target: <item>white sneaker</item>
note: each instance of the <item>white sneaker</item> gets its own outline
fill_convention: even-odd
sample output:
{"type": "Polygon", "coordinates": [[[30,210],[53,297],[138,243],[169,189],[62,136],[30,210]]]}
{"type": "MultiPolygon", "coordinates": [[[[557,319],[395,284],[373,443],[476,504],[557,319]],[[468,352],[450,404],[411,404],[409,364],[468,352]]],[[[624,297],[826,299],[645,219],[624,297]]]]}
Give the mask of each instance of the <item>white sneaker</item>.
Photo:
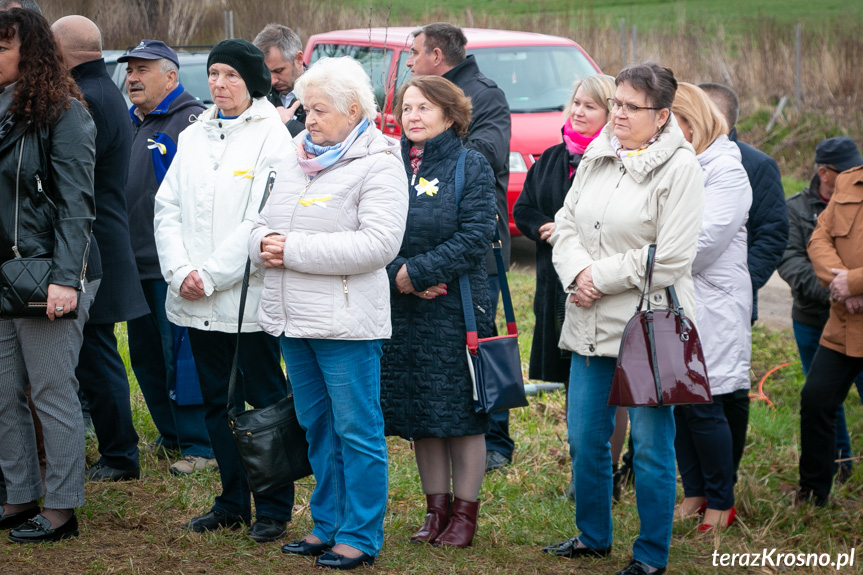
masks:
{"type": "Polygon", "coordinates": [[[175,475],[190,475],[196,472],[210,469],[217,470],[218,466],[215,458],[207,458],[190,455],[186,455],[170,466],[171,473],[175,475]]]}

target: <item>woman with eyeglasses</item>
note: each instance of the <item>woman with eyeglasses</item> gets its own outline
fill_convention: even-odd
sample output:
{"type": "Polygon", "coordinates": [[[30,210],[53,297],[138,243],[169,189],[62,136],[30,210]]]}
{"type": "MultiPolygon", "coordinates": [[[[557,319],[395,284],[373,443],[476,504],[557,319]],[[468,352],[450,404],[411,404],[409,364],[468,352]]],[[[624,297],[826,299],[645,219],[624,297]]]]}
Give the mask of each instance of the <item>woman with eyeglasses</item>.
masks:
{"type": "MultiPolygon", "coordinates": [[[[612,471],[609,441],[614,430],[614,408],[607,405],[622,333],[640,300],[649,244],[657,244],[653,286],[648,296],[655,307],[666,307],[665,287],[673,284],[685,310],[696,309],[691,268],[696,252],[704,200],[702,173],[694,152],[670,111],[678,85],[671,70],[654,63],[626,67],[616,76],[611,119],[583,157],[563,207],[557,214],[551,239],[553,264],[569,296],[560,345],[572,352],[568,412],[569,439],[575,484],[577,536],[542,549],[547,553],[570,559],[608,556],[612,545],[612,471]]],[[[635,450],[634,463],[636,495],[641,528],[633,547],[633,559],[617,575],[661,574],[666,571],[676,496],[674,421],[672,407],[628,408],[635,450]]]]}

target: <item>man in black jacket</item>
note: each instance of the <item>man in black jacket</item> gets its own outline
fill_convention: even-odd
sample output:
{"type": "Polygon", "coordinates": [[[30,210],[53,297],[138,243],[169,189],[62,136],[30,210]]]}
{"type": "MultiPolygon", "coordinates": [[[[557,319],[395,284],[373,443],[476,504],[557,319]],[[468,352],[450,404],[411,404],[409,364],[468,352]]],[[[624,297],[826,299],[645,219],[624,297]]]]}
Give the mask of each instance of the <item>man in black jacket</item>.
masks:
{"type": "Polygon", "coordinates": [[[129,383],[114,333],[115,324],[149,313],[138,281],[129,236],[124,189],[128,169],[131,132],[122,95],[109,76],[101,52],[101,34],[95,24],[86,18],[72,15],[60,19],[51,27],[63,53],[64,60],[84,97],[97,129],[94,184],[96,211],[97,215],[93,228],[101,257],[103,272],[102,282],[83,332],[83,342],[76,371],[81,390],[89,404],[101,456],[98,462],[85,472],[88,480],[114,480],[133,479],[139,477],[138,438],[132,420],[129,383]]]}
{"type": "MultiPolygon", "coordinates": [[[[807,251],[807,246],[820,214],[824,211],[833,194],[836,179],[839,173],[863,164],[863,160],[855,142],[849,136],[824,139],[816,148],[815,161],[817,172],[808,188],[786,200],[790,227],[789,239],[778,269],[779,274],[791,287],[793,297],[792,324],[804,374],[808,373],[824,327],[830,315],[830,291],[821,284],[816,275],[807,251]]],[[[836,431],[837,460],[843,461],[833,469],[840,483],[849,476],[853,468],[850,442],[843,406],[837,410],[836,431]]],[[[856,380],[858,390],[863,397],[863,373],[856,380]]]]}
{"type": "Polygon", "coordinates": [[[300,39],[290,28],[277,24],[268,24],[254,39],[253,44],[264,53],[266,66],[270,69],[272,89],[267,98],[277,109],[291,136],[296,136],[305,129],[305,111],[293,92],[294,83],[304,73],[303,54],[300,39]]]}
{"type": "Polygon", "coordinates": [[[204,410],[199,401],[183,402],[178,389],[190,387],[200,395],[200,387],[192,369],[185,376],[177,370],[177,354],[185,331],[168,322],[165,309],[167,287],[160,269],[154,234],[154,213],[155,195],[176,153],[179,134],[194,121],[205,107],[179,84],[179,62],[175,51],[158,40],[145,40],[117,61],[127,63],[126,88],[133,105],[129,112],[134,129],[130,157],[130,168],[125,190],[133,249],[141,284],[150,310],[149,314],[128,322],[130,360],[151,415],[160,435],[153,447],[181,451],[183,457],[171,466],[172,473],[186,475],[216,465],[204,419],[204,410]]]}
{"type": "MultiPolygon", "coordinates": [[[[414,31],[410,57],[406,64],[411,70],[412,75],[435,75],[444,77],[460,87],[472,102],[472,119],[463,146],[479,151],[490,164],[495,175],[497,218],[497,228],[501,241],[505,267],[509,269],[510,255],[510,241],[507,196],[509,173],[508,161],[511,131],[510,111],[505,95],[495,82],[481,73],[473,55],[467,56],[465,50],[467,40],[461,29],[449,23],[433,23],[414,31]]],[[[490,415],[491,427],[486,435],[487,453],[487,470],[497,469],[511,461],[515,445],[508,432],[509,412],[505,411],[490,415]]],[[[492,309],[496,311],[499,294],[498,270],[491,249],[487,256],[487,269],[492,300],[492,309]]]]}
{"type": "MultiPolygon", "coordinates": [[[[733,90],[721,84],[706,83],[699,85],[715,103],[726,118],[730,131],[729,138],[736,143],[741,153],[743,166],[747,173],[752,189],[752,202],[747,223],[748,265],[753,291],[752,324],[757,318],[757,291],[766,284],[778,265],[786,246],[789,226],[780,173],[776,162],[768,155],[745,143],[738,141],[735,126],[739,113],[739,103],[733,90]]],[[[749,410],[748,390],[743,389],[723,396],[724,409],[732,435],[732,446],[736,479],[745,444],[749,410]]]]}

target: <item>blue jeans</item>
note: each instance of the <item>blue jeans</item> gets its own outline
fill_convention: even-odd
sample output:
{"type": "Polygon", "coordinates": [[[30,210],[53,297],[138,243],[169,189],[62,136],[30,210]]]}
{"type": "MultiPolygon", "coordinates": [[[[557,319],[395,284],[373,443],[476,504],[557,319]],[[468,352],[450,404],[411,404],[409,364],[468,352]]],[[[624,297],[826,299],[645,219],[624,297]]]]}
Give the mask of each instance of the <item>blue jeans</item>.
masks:
{"type": "MultiPolygon", "coordinates": [[[[613,537],[612,514],[612,468],[610,441],[613,432],[615,408],[607,406],[616,360],[608,357],[585,357],[573,353],[570,372],[569,403],[567,417],[570,448],[572,459],[576,504],[575,517],[580,541],[589,548],[604,549],[611,546],[613,537]]],[[[673,412],[671,407],[653,408],[629,408],[630,427],[635,449],[634,466],[637,507],[641,524],[639,536],[633,546],[633,558],[657,568],[667,565],[676,495],[676,478],[674,445],[675,427],[673,412]]]]}
{"type": "Polygon", "coordinates": [[[310,510],[314,525],[313,534],[323,542],[348,545],[376,557],[383,545],[383,523],[388,497],[388,460],[380,398],[380,376],[381,340],[365,340],[304,339],[281,337],[281,343],[284,357],[293,388],[298,419],[305,431],[309,446],[309,459],[317,483],[310,501],[310,510]]]}
{"type": "Polygon", "coordinates": [[[213,458],[214,454],[205,423],[203,405],[179,405],[169,397],[169,388],[174,372],[174,351],[173,326],[167,319],[165,306],[168,284],[161,280],[142,280],[141,284],[151,313],[127,322],[130,357],[132,367],[154,423],[160,435],[159,442],[169,449],[180,449],[182,454],[208,458],[213,458]]]}
{"type": "MultiPolygon", "coordinates": [[[[818,348],[822,330],[795,321],[792,326],[799,353],[804,374],[808,376],[809,370],[815,353],[818,348]]],[[[836,425],[836,460],[846,459],[853,456],[845,417],[844,406],[840,404],[837,410],[836,425]]],[[[859,393],[863,399],[863,372],[854,380],[859,393]]],[[[841,464],[849,470],[853,468],[853,461],[845,461],[841,464]]],[[[834,462],[833,467],[834,475],[838,470],[838,464],[834,462]]]]}

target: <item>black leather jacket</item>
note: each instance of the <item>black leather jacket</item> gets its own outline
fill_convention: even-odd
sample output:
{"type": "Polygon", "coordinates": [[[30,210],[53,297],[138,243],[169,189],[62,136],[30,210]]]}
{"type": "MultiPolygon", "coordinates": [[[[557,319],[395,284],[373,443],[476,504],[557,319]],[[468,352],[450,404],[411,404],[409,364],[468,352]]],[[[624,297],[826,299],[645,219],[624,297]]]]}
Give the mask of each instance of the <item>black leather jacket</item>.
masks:
{"type": "Polygon", "coordinates": [[[81,289],[90,249],[92,224],[95,218],[93,181],[95,149],[95,126],[90,116],[80,101],[72,100],[70,109],[63,111],[53,125],[36,128],[31,125],[18,123],[0,139],[0,244],[0,264],[15,257],[14,251],[16,223],[15,200],[17,186],[19,193],[19,208],[17,214],[17,249],[22,257],[48,256],[54,258],[49,283],[81,289]]]}

